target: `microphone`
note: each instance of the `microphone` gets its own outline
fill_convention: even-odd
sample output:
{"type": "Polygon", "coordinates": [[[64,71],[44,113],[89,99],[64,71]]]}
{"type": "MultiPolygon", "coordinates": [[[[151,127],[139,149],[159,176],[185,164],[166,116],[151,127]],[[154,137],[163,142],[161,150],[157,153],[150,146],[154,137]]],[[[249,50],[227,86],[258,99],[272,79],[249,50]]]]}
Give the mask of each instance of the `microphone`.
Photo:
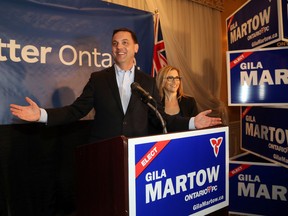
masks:
{"type": "Polygon", "coordinates": [[[146,91],[141,87],[139,83],[135,82],[134,81],[131,85],[132,92],[133,91],[138,92],[140,95],[142,99],[145,103],[148,103],[150,101],[154,101],[153,97],[146,91]]]}
{"type": "Polygon", "coordinates": [[[145,103],[154,111],[155,111],[157,117],[160,121],[163,129],[163,133],[167,133],[166,124],[166,122],[165,121],[160,113],[157,108],[157,103],[151,95],[141,87],[139,83],[135,82],[134,81],[131,85],[131,89],[141,95],[141,100],[145,103]],[[150,102],[153,101],[154,105],[150,102]]]}

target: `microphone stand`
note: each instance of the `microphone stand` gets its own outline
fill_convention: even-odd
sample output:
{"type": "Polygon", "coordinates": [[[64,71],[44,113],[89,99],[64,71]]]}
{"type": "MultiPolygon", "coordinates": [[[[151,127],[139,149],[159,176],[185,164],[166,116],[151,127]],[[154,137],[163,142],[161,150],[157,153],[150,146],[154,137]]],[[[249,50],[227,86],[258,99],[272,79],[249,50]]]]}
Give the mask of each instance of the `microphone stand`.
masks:
{"type": "Polygon", "coordinates": [[[137,82],[133,82],[131,85],[131,91],[137,92],[139,94],[142,101],[143,102],[149,106],[156,114],[157,117],[160,121],[162,125],[164,135],[165,134],[167,133],[166,125],[166,122],[164,120],[162,116],[159,112],[157,108],[157,103],[150,94],[143,89],[137,82]],[[150,103],[150,101],[153,101],[155,105],[155,106],[150,103]]]}
{"type": "Polygon", "coordinates": [[[147,102],[147,104],[151,109],[155,111],[156,115],[160,121],[163,129],[163,134],[167,134],[166,122],[164,120],[162,116],[156,107],[157,106],[153,106],[150,102],[147,102]]]}

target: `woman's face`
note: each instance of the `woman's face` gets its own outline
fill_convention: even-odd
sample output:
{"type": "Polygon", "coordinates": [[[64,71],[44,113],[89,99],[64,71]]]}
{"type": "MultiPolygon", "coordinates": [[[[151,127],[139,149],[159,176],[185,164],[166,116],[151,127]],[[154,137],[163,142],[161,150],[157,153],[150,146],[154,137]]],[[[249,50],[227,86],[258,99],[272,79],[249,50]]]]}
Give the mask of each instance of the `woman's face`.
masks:
{"type": "Polygon", "coordinates": [[[167,93],[177,93],[177,91],[179,87],[181,81],[181,77],[180,79],[178,72],[176,70],[172,70],[167,73],[166,77],[164,77],[164,91],[167,93]]]}

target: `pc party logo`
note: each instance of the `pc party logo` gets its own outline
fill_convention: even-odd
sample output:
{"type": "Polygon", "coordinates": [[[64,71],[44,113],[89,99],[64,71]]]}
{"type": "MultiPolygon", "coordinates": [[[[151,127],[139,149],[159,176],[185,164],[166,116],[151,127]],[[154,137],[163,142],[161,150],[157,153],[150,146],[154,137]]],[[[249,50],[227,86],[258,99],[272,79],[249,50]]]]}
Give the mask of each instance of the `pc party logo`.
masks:
{"type": "Polygon", "coordinates": [[[219,150],[223,140],[223,137],[219,137],[217,138],[212,138],[210,139],[210,143],[213,149],[215,157],[217,157],[219,152],[219,150]]]}

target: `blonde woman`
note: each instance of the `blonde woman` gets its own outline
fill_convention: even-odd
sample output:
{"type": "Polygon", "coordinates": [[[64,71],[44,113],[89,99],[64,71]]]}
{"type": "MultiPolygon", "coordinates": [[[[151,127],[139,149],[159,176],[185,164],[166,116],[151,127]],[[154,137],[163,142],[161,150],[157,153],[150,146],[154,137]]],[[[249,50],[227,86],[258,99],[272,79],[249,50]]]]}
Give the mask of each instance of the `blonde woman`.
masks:
{"type": "Polygon", "coordinates": [[[192,117],[198,115],[198,110],[196,100],[192,97],[183,94],[183,90],[182,79],[180,70],[175,67],[169,65],[162,68],[157,75],[156,80],[157,86],[159,90],[160,97],[162,101],[165,113],[172,115],[179,115],[185,117],[192,117]]]}

